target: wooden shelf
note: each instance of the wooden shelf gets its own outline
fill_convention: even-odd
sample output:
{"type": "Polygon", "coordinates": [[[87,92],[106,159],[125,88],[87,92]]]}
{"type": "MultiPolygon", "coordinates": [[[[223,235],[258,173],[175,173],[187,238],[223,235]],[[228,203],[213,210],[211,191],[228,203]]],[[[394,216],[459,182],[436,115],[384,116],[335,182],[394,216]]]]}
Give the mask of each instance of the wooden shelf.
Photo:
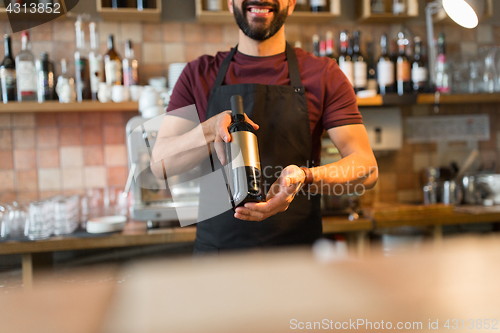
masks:
{"type": "Polygon", "coordinates": [[[105,103],[90,101],[86,101],[79,103],[60,103],[57,101],[48,101],[43,103],[33,102],[12,102],[5,104],[0,104],[0,113],[9,113],[32,112],[93,112],[97,111],[108,112],[138,111],[138,103],[134,102],[112,103],[114,102],[105,103]]]}
{"type": "MultiPolygon", "coordinates": [[[[445,25],[449,24],[456,25],[456,23],[450,18],[449,17],[444,10],[445,9],[441,9],[438,13],[433,16],[433,20],[435,24],[441,24],[445,25]]],[[[493,17],[493,0],[485,0],[485,11],[480,21],[493,17]]]]}
{"type": "Polygon", "coordinates": [[[392,14],[392,0],[384,0],[385,8],[385,13],[378,14],[372,13],[371,6],[371,0],[357,0],[356,6],[357,12],[357,20],[359,23],[374,24],[385,24],[402,23],[406,22],[410,19],[418,18],[419,13],[418,0],[408,0],[406,13],[398,15],[392,14]]]}
{"type": "MultiPolygon", "coordinates": [[[[296,11],[287,19],[287,23],[304,24],[319,24],[330,23],[336,18],[340,16],[340,0],[330,0],[330,12],[321,12],[317,13],[296,11]]],[[[224,6],[222,11],[215,12],[205,10],[203,4],[203,0],[196,0],[196,16],[199,23],[235,23],[234,15],[230,13],[227,8],[227,4],[223,1],[224,6]]]]}
{"type": "MultiPolygon", "coordinates": [[[[439,104],[462,104],[485,103],[500,103],[500,93],[491,93],[489,94],[486,93],[482,94],[452,94],[448,95],[442,94],[439,97],[439,104]]],[[[419,94],[417,100],[417,104],[435,104],[435,94],[419,94]]]]}
{"type": "Polygon", "coordinates": [[[102,0],[97,0],[97,11],[101,16],[103,20],[110,21],[139,21],[156,22],[160,22],[161,18],[161,13],[162,9],[160,0],[156,0],[156,8],[152,8],[144,9],[140,11],[135,8],[122,8],[114,9],[110,7],[103,6],[102,0]]]}

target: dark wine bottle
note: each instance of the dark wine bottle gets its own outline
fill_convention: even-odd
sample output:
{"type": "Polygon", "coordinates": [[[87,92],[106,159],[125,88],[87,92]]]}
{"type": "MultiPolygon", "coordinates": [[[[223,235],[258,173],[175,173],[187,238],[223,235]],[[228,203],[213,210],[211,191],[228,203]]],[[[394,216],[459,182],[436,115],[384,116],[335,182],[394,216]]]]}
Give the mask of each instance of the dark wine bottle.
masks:
{"type": "Polygon", "coordinates": [[[147,0],[137,0],[137,9],[141,11],[144,9],[146,9],[150,8],[149,1],[147,0]]]}
{"type": "Polygon", "coordinates": [[[428,72],[427,68],[425,65],[422,53],[422,49],[421,40],[418,36],[414,38],[414,57],[412,65],[412,69],[411,73],[413,86],[413,90],[416,92],[424,92],[427,90],[428,72]]]}
{"type": "Polygon", "coordinates": [[[395,77],[395,69],[394,62],[388,54],[388,43],[387,35],[383,34],[381,38],[381,44],[380,42],[382,52],[377,65],[377,77],[380,93],[380,94],[384,95],[387,93],[392,93],[396,90],[394,89],[395,77]]]}
{"type": "Polygon", "coordinates": [[[237,95],[231,96],[232,119],[232,123],[229,128],[232,138],[231,148],[227,150],[227,159],[231,162],[231,172],[230,187],[233,207],[241,206],[248,202],[260,202],[265,201],[265,195],[263,187],[259,153],[257,139],[254,129],[245,119],[242,96],[237,95]],[[231,156],[237,156],[241,153],[242,159],[233,160],[231,156]],[[239,149],[237,153],[233,151],[239,149]]]}
{"type": "Polygon", "coordinates": [[[116,9],[119,8],[123,8],[127,7],[126,2],[126,0],[113,0],[111,2],[112,4],[112,8],[116,9]]]}
{"type": "Polygon", "coordinates": [[[36,65],[38,76],[37,75],[38,83],[37,81],[38,89],[38,101],[41,102],[54,99],[54,66],[52,62],[48,60],[48,55],[46,52],[42,52],[41,59],[37,61],[36,65]]]}
{"type": "Polygon", "coordinates": [[[353,73],[354,82],[353,80],[354,89],[356,93],[363,90],[366,90],[368,85],[367,78],[368,69],[367,66],[366,57],[363,56],[360,50],[360,33],[357,29],[353,33],[353,53],[352,58],[354,74],[353,73]]]}
{"type": "Polygon", "coordinates": [[[397,73],[396,77],[397,85],[397,91],[400,96],[404,94],[408,93],[412,91],[411,73],[411,63],[408,57],[407,58],[405,47],[408,42],[403,33],[401,31],[398,35],[398,46],[399,52],[396,63],[397,65],[397,73]]]}
{"type": "Polygon", "coordinates": [[[4,103],[16,100],[16,70],[15,61],[12,56],[11,49],[11,37],[5,34],[4,45],[5,56],[3,60],[0,64],[0,83],[2,95],[2,99],[4,103]]]}

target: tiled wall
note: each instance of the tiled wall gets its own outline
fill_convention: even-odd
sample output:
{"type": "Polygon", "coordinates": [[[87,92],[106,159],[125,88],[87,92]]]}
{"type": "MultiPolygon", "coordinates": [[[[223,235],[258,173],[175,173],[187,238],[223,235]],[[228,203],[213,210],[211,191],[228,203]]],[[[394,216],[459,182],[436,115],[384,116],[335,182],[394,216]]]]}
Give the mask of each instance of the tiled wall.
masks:
{"type": "Polygon", "coordinates": [[[67,194],[82,193],[84,189],[111,186],[124,186],[128,174],[125,138],[125,122],[136,113],[108,112],[87,112],[83,113],[38,113],[0,114],[0,202],[14,200],[27,201],[45,198],[58,194],[67,194]]]}
{"type": "MultiPolygon", "coordinates": [[[[0,114],[0,201],[21,200],[30,200],[47,197],[57,193],[80,193],[86,188],[114,185],[123,186],[127,176],[125,137],[125,123],[133,115],[128,113],[79,113],[39,114],[28,113],[24,114],[0,114]]],[[[131,39],[134,44],[135,54],[140,63],[140,82],[145,84],[150,76],[167,76],[168,64],[175,62],[191,61],[203,54],[214,54],[220,50],[227,50],[238,42],[238,30],[235,24],[224,25],[168,22],[155,24],[100,22],[98,25],[102,52],[106,51],[106,39],[109,34],[114,34],[119,54],[124,56],[124,39],[131,39]]],[[[405,145],[401,151],[379,156],[380,178],[376,188],[365,195],[365,201],[412,201],[421,199],[421,184],[419,174],[424,167],[432,165],[436,150],[435,145],[405,145]]],[[[39,57],[42,51],[48,51],[51,59],[58,61],[63,58],[72,60],[75,46],[74,35],[74,21],[65,20],[47,23],[31,30],[33,52],[39,57]]],[[[473,31],[451,25],[436,27],[436,32],[445,31],[449,53],[453,56],[475,54],[480,45],[500,44],[500,25],[483,25],[473,31]]],[[[329,29],[337,36],[341,29],[360,29],[363,41],[379,39],[381,34],[387,32],[394,39],[401,25],[357,25],[352,22],[339,25],[287,25],[287,39],[292,42],[300,40],[309,52],[312,34],[318,33],[323,36],[329,29]]],[[[440,113],[462,113],[489,112],[492,122],[492,141],[480,145],[482,159],[497,160],[496,134],[500,127],[496,122],[495,105],[470,105],[465,107],[442,107],[440,113]]],[[[431,114],[431,109],[427,107],[404,107],[403,116],[431,114]]],[[[425,26],[423,22],[410,23],[406,26],[425,40],[425,26]]],[[[15,55],[21,50],[20,32],[13,35],[13,46],[15,55]]],[[[8,31],[8,22],[0,20],[0,34],[8,31]]],[[[74,65],[69,62],[69,72],[74,73],[74,65]]],[[[3,54],[3,42],[0,46],[0,54],[3,54]]],[[[374,43],[379,54],[378,43],[374,43]]],[[[60,69],[57,63],[56,72],[60,69]]]]}

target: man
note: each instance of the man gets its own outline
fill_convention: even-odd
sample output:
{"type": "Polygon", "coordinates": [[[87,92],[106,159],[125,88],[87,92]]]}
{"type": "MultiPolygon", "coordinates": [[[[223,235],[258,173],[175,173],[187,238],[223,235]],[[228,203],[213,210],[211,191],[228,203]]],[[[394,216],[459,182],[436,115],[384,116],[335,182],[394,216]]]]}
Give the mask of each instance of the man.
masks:
{"type": "MultiPolygon", "coordinates": [[[[273,185],[268,189],[266,202],[246,204],[197,224],[195,252],[215,251],[263,246],[310,244],[322,234],[320,199],[319,193],[352,193],[356,189],[373,187],[377,178],[377,165],[356,104],[356,97],[352,87],[335,62],[328,58],[318,58],[300,49],[295,49],[286,43],[284,21],[294,10],[296,0],[228,0],[228,6],[240,29],[238,45],[229,52],[219,52],[215,57],[203,56],[187,65],[174,89],[167,112],[191,105],[196,105],[201,124],[184,134],[178,131],[184,121],[163,123],[153,153],[154,162],[169,156],[178,156],[165,162],[170,170],[186,170],[207,158],[208,154],[199,139],[201,132],[207,143],[232,142],[228,128],[231,122],[229,98],[237,93],[243,97],[246,112],[258,138],[264,182],[273,185]],[[319,167],[322,134],[326,131],[341,154],[341,161],[319,167]]],[[[202,185],[200,207],[204,204],[203,198],[210,198],[209,189],[202,185]]],[[[164,175],[158,163],[152,163],[152,168],[156,175],[164,175]]]]}

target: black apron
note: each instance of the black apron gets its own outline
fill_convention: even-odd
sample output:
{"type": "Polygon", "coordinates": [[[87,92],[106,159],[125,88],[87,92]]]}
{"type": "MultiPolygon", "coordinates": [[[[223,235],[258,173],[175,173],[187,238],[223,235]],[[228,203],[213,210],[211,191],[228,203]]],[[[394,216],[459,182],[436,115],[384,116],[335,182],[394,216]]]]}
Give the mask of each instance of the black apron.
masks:
{"type": "MultiPolygon", "coordinates": [[[[306,97],[301,82],[297,59],[294,49],[287,43],[286,50],[291,86],[251,84],[222,85],[231,60],[237,50],[237,46],[229,53],[222,63],[209,98],[206,117],[208,119],[226,110],[231,110],[230,97],[237,94],[243,97],[245,114],[261,127],[256,131],[259,147],[261,164],[266,193],[284,168],[289,165],[306,166],[311,167],[315,165],[312,159],[312,141],[306,97]]],[[[322,235],[322,222],[320,208],[320,195],[310,195],[299,192],[286,210],[259,222],[234,219],[234,211],[230,210],[197,224],[197,230],[194,253],[209,252],[230,249],[241,249],[257,247],[288,245],[310,244],[322,235]]],[[[203,185],[203,178],[200,187],[200,211],[209,208],[210,189],[203,185]]],[[[205,168],[216,169],[222,167],[214,153],[210,160],[205,161],[205,168]]]]}

